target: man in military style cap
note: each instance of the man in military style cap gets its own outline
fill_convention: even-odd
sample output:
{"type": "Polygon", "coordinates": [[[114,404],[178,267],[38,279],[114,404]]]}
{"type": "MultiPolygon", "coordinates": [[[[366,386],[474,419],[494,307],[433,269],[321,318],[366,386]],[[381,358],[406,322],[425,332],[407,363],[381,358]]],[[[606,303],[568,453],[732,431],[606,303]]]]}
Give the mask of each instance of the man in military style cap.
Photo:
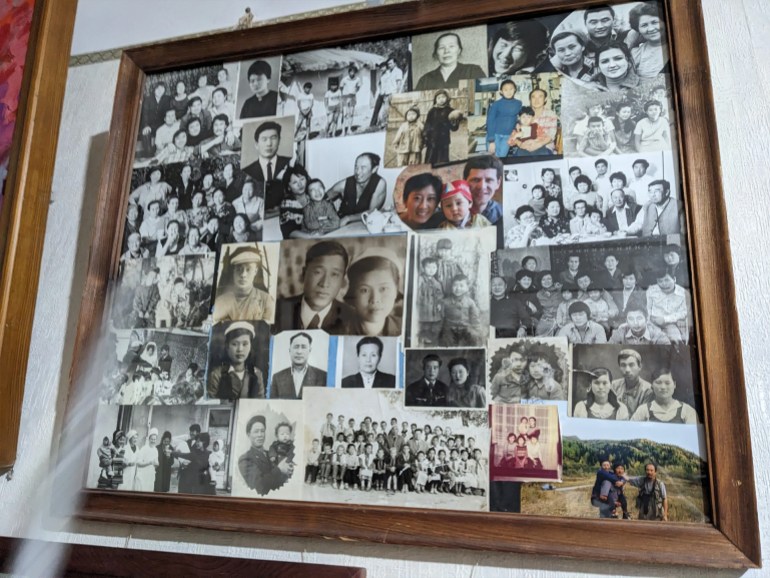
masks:
{"type": "Polygon", "coordinates": [[[286,483],[293,473],[293,465],[288,462],[288,458],[284,458],[276,464],[272,463],[264,447],[266,439],[266,421],[263,415],[255,415],[250,418],[246,426],[246,431],[252,447],[239,457],[238,466],[240,474],[248,487],[263,496],[274,490],[278,489],[286,483]]]}
{"type": "Polygon", "coordinates": [[[240,246],[228,254],[224,255],[222,270],[218,283],[217,293],[214,309],[214,322],[230,320],[262,320],[272,323],[275,315],[275,300],[269,293],[260,287],[265,287],[262,281],[262,259],[259,250],[255,244],[247,246],[240,246]]]}

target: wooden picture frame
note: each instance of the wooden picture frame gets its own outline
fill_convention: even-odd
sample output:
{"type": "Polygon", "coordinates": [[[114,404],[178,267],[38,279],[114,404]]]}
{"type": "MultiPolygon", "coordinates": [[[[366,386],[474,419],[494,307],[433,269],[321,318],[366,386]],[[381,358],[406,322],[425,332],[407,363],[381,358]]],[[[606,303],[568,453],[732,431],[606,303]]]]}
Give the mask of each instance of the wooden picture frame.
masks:
{"type": "MultiPolygon", "coordinates": [[[[296,536],[319,536],[393,544],[477,549],[622,561],[728,568],[759,567],[761,559],[749,430],[733,282],[725,273],[731,271],[727,226],[719,170],[719,154],[713,137],[715,121],[700,0],[663,0],[673,57],[672,72],[680,137],[680,161],[686,201],[686,222],[693,276],[696,335],[707,432],[713,525],[635,523],[489,513],[474,513],[273,501],[87,491],[82,517],[92,520],[176,526],[296,536]],[[621,552],[606,548],[599,533],[620,531],[635,548],[621,552]],[[712,442],[730,438],[730,445],[712,442]]],[[[101,184],[87,278],[79,321],[73,377],[85,369],[77,365],[91,345],[104,313],[108,282],[116,276],[121,241],[114,236],[124,216],[145,74],[212,61],[293,52],[354,41],[478,24],[500,18],[588,7],[598,3],[584,0],[477,0],[470,11],[466,0],[424,0],[302,21],[129,50],[122,57],[109,142],[101,184]]]]}
{"type": "Polygon", "coordinates": [[[27,365],[48,210],[71,42],[77,4],[76,0],[36,0],[30,34],[8,175],[3,209],[0,213],[0,254],[2,258],[2,270],[0,274],[0,367],[3,377],[0,381],[0,476],[11,470],[15,462],[27,365]]]}

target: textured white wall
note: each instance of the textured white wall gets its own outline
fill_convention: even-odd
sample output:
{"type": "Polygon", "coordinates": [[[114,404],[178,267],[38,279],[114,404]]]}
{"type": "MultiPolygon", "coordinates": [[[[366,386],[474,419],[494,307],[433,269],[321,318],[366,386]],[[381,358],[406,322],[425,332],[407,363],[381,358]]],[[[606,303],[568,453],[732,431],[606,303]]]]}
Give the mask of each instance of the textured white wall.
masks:
{"type": "MultiPolygon", "coordinates": [[[[770,253],[764,248],[770,245],[770,167],[765,159],[770,149],[770,60],[770,3],[764,0],[703,0],[715,95],[719,138],[739,313],[755,456],[759,511],[766,564],[770,564],[770,509],[770,478],[766,464],[770,463],[768,384],[770,358],[763,349],[770,340],[770,303],[765,296],[770,295],[770,253]],[[726,3],[732,9],[726,19],[726,3]]],[[[18,461],[13,481],[0,480],[0,535],[20,535],[35,505],[30,498],[46,466],[63,396],[58,390],[69,370],[74,324],[77,317],[95,197],[117,74],[117,61],[72,68],[69,74],[45,244],[23,411],[18,461]]],[[[370,577],[513,577],[646,575],[663,576],[733,576],[737,573],[654,567],[620,567],[586,561],[565,561],[551,558],[398,547],[319,540],[278,538],[237,534],[104,524],[80,524],[75,531],[58,536],[63,541],[138,548],[367,567],[370,577]]],[[[760,576],[765,571],[753,571],[746,576],[760,576]]]]}

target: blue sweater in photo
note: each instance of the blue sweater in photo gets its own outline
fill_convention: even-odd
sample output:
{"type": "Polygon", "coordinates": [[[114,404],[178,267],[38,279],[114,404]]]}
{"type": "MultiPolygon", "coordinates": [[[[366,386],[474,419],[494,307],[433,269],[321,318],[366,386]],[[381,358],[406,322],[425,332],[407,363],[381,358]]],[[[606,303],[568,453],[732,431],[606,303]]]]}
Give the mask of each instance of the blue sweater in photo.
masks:
{"type": "Polygon", "coordinates": [[[501,96],[490,105],[487,115],[487,142],[494,142],[496,135],[510,134],[514,129],[518,120],[518,116],[522,107],[522,102],[515,98],[508,99],[501,96]]]}

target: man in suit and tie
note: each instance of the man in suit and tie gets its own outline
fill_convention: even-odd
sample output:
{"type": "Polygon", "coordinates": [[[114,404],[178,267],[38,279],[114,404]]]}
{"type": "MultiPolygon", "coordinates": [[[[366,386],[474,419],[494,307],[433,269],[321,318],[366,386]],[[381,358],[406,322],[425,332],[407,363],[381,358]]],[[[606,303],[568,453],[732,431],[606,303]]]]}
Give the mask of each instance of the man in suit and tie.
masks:
{"type": "Polygon", "coordinates": [[[289,353],[291,361],[291,366],[273,375],[270,391],[270,399],[302,399],[302,392],[305,387],[326,387],[327,373],[320,369],[312,366],[308,363],[312,345],[312,338],[308,333],[300,332],[291,337],[289,353]]]}
{"type": "Polygon", "coordinates": [[[447,398],[448,385],[438,379],[439,372],[442,362],[439,356],[435,354],[429,354],[424,357],[422,362],[423,368],[423,377],[407,386],[405,394],[405,406],[422,406],[445,407],[448,405],[447,398]]]}
{"type": "Polygon", "coordinates": [[[308,250],[303,271],[303,294],[278,300],[274,328],[275,333],[286,330],[297,329],[321,329],[331,334],[339,334],[343,332],[345,324],[351,314],[351,308],[336,299],[345,281],[349,257],[344,247],[336,241],[320,241],[308,250]]]}
{"type": "Polygon", "coordinates": [[[627,196],[623,190],[619,189],[615,189],[610,194],[610,207],[604,220],[605,226],[608,232],[628,232],[635,220],[641,208],[640,206],[635,204],[629,206],[627,196]]]}
{"type": "Polygon", "coordinates": [[[258,154],[258,159],[246,166],[242,171],[258,182],[265,183],[265,211],[277,209],[281,201],[283,193],[281,179],[285,170],[290,164],[291,158],[279,155],[282,126],[274,121],[265,121],[256,128],[254,135],[255,146],[258,154]]]}
{"type": "Polygon", "coordinates": [[[359,372],[342,379],[341,388],[395,388],[395,376],[378,370],[378,366],[382,357],[383,349],[383,343],[378,337],[364,337],[357,342],[356,347],[359,372]]]}

